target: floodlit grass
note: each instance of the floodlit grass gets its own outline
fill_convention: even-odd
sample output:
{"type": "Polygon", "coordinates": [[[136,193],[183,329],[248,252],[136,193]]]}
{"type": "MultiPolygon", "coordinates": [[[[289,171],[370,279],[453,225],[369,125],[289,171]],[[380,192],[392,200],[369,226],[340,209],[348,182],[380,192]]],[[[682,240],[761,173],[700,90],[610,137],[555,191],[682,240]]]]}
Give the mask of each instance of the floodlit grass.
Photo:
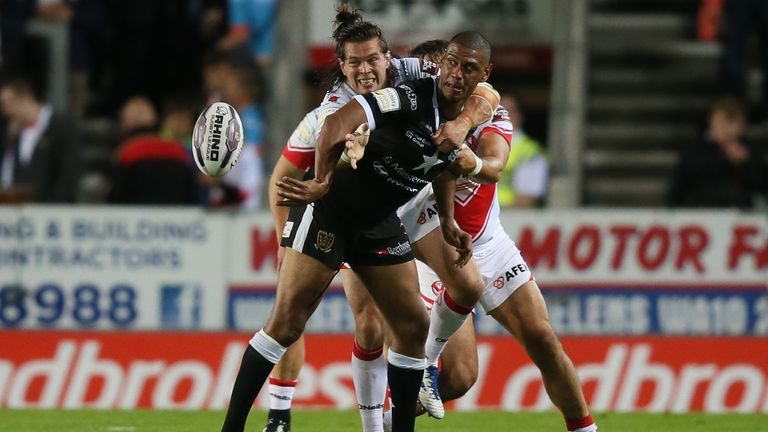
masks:
{"type": "MultiPolygon", "coordinates": [[[[169,411],[147,410],[117,411],[89,410],[19,410],[1,409],[0,414],[0,430],[11,432],[172,432],[219,431],[224,415],[222,411],[169,411]]],[[[602,413],[594,416],[602,432],[610,431],[633,432],[663,431],[678,432],[768,432],[768,415],[655,414],[602,413]]],[[[563,421],[557,413],[517,413],[494,411],[457,412],[449,411],[443,420],[436,420],[422,416],[417,419],[417,431],[448,431],[452,432],[475,431],[515,431],[528,432],[565,430],[563,421]]],[[[361,430],[359,416],[356,411],[310,410],[298,410],[293,413],[292,432],[340,432],[361,430]]],[[[246,431],[253,432],[262,430],[266,416],[266,411],[252,411],[246,431]]]]}

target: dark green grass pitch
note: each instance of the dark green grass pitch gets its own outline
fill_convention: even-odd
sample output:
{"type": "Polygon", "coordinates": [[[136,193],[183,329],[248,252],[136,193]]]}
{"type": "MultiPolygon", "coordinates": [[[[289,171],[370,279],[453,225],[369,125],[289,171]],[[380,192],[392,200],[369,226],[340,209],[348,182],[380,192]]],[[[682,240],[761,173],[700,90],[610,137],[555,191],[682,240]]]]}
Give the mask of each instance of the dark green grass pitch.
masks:
{"type": "MultiPolygon", "coordinates": [[[[219,432],[224,415],[222,411],[170,411],[148,410],[116,411],[88,410],[21,410],[1,409],[0,414],[0,431],[11,432],[219,432]]],[[[659,431],[682,432],[768,432],[768,414],[673,414],[601,413],[594,416],[602,432],[640,432],[659,431]]],[[[423,416],[417,419],[417,432],[442,431],[446,432],[483,431],[503,432],[510,431],[530,432],[545,431],[566,431],[562,419],[557,413],[517,413],[493,411],[456,412],[448,411],[444,420],[437,420],[423,416]]],[[[298,410],[293,413],[292,432],[330,432],[361,431],[358,411],[308,410],[298,410]]],[[[253,411],[249,418],[247,432],[261,432],[266,416],[265,411],[253,411]]]]}

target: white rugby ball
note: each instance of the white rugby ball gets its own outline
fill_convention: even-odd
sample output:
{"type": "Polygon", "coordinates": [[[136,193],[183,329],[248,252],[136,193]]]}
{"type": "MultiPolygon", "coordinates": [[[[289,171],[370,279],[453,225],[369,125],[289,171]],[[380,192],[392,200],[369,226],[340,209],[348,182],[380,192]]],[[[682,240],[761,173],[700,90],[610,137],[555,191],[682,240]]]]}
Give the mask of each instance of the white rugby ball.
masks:
{"type": "Polygon", "coordinates": [[[215,102],[200,114],[194,127],[192,139],[194,160],[197,166],[204,174],[214,177],[219,177],[224,175],[232,169],[236,164],[244,143],[244,133],[242,120],[234,107],[224,102],[215,102]]]}

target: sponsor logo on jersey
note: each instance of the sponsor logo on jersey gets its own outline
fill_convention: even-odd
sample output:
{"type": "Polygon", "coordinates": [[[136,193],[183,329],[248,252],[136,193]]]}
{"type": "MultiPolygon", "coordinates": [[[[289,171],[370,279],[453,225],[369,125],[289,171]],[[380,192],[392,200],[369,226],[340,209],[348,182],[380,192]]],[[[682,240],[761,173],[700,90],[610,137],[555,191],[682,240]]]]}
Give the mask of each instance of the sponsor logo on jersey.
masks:
{"type": "Polygon", "coordinates": [[[386,177],[389,175],[388,171],[381,162],[378,161],[374,161],[372,165],[377,174],[386,177]]]}
{"type": "Polygon", "coordinates": [[[417,97],[413,89],[410,86],[403,84],[398,87],[402,88],[406,93],[407,98],[408,96],[411,111],[416,111],[417,109],[417,97]]]}
{"type": "Polygon", "coordinates": [[[335,234],[323,230],[319,230],[317,236],[316,246],[323,252],[328,252],[331,248],[335,240],[335,234]]]}
{"type": "Polygon", "coordinates": [[[411,252],[411,247],[410,243],[406,241],[406,242],[402,243],[398,243],[395,247],[388,247],[384,249],[377,251],[377,255],[390,256],[403,256],[411,252]]]}
{"type": "Polygon", "coordinates": [[[381,112],[383,113],[400,110],[400,101],[398,91],[392,88],[388,88],[380,90],[374,92],[373,96],[381,112]]]}
{"type": "Polygon", "coordinates": [[[339,97],[335,95],[333,95],[328,98],[328,102],[334,102],[338,101],[339,97]]]}
{"type": "Polygon", "coordinates": [[[437,205],[436,203],[429,207],[425,210],[421,212],[417,221],[418,224],[422,224],[426,223],[428,219],[432,219],[434,217],[438,215],[437,209],[437,205]]]}
{"type": "Polygon", "coordinates": [[[419,147],[423,148],[428,146],[432,144],[423,137],[419,135],[415,132],[411,130],[407,130],[405,133],[406,138],[418,145],[419,147]]]}
{"type": "Polygon", "coordinates": [[[526,264],[521,263],[514,266],[513,266],[505,272],[505,275],[506,281],[510,281],[510,280],[518,275],[529,271],[526,264]]]}
{"type": "Polygon", "coordinates": [[[493,286],[498,289],[500,289],[504,287],[505,281],[504,276],[500,276],[493,282],[493,286]]]}

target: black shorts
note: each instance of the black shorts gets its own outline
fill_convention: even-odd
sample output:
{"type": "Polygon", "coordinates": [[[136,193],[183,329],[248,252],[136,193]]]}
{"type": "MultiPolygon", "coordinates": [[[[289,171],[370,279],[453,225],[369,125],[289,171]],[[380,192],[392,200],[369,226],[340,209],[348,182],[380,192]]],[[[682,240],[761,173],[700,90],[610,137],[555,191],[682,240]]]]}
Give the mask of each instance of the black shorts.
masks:
{"type": "Polygon", "coordinates": [[[333,269],[338,269],[343,262],[347,262],[353,269],[356,265],[379,266],[401,264],[412,260],[413,256],[407,234],[397,215],[393,212],[372,228],[356,227],[352,224],[343,222],[323,205],[311,204],[310,205],[292,208],[282,236],[281,245],[315,258],[333,269]]]}

